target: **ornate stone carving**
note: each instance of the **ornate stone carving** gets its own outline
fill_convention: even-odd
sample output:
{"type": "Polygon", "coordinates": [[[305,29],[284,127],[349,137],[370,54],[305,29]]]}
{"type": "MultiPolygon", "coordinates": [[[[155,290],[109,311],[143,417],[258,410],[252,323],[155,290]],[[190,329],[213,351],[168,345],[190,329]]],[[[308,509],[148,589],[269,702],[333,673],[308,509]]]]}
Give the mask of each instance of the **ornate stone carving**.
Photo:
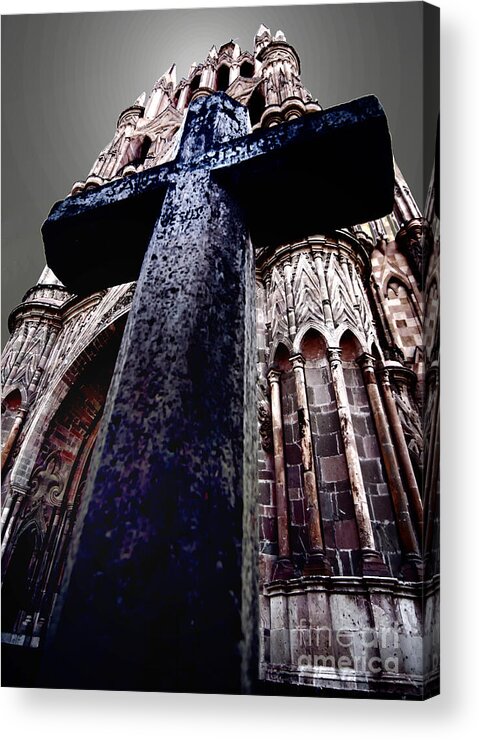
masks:
{"type": "Polygon", "coordinates": [[[349,324],[353,327],[357,325],[357,319],[354,308],[354,297],[351,297],[350,292],[344,282],[344,274],[339,265],[336,255],[332,255],[328,265],[326,275],[331,304],[332,313],[336,326],[343,324],[349,324]]]}
{"type": "Polygon", "coordinates": [[[271,281],[271,285],[269,291],[269,297],[271,309],[271,315],[270,319],[271,327],[271,334],[273,341],[278,337],[288,337],[287,306],[285,286],[283,278],[277,267],[274,267],[272,272],[271,281]]]}
{"type": "Polygon", "coordinates": [[[398,414],[402,425],[408,448],[412,456],[420,467],[422,467],[423,439],[423,435],[421,419],[419,415],[412,406],[407,396],[399,393],[393,389],[393,396],[398,410],[398,414]]]}
{"type": "Polygon", "coordinates": [[[293,286],[293,291],[295,299],[295,309],[297,328],[299,329],[308,319],[319,320],[322,324],[324,320],[324,315],[319,281],[305,254],[302,254],[299,259],[296,270],[293,286]]]}
{"type": "Polygon", "coordinates": [[[31,508],[36,508],[42,500],[50,506],[57,507],[61,505],[64,488],[64,482],[61,477],[60,472],[62,465],[61,455],[58,451],[54,451],[47,456],[44,462],[33,471],[30,485],[31,503],[31,508]]]}
{"type": "Polygon", "coordinates": [[[264,450],[270,454],[273,450],[273,436],[272,423],[271,408],[269,400],[268,386],[266,380],[258,378],[257,383],[257,415],[258,419],[261,444],[264,450]]]}

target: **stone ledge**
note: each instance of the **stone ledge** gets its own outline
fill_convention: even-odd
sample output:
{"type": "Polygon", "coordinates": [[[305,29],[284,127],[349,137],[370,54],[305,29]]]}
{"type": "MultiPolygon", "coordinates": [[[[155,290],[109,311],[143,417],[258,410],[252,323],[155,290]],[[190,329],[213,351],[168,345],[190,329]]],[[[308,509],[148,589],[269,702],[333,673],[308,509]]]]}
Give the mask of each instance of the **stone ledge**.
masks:
{"type": "Polygon", "coordinates": [[[365,595],[371,593],[386,593],[413,598],[421,598],[432,595],[438,591],[440,582],[438,575],[427,581],[413,582],[403,582],[393,577],[369,576],[365,577],[347,576],[331,576],[313,575],[272,582],[263,585],[263,592],[266,596],[289,595],[307,592],[326,591],[333,593],[352,593],[365,595]]]}
{"type": "Polygon", "coordinates": [[[438,693],[439,675],[437,671],[426,676],[397,673],[375,677],[365,673],[360,674],[355,672],[348,675],[346,671],[340,671],[330,668],[304,668],[299,671],[286,666],[265,666],[262,671],[262,677],[265,687],[269,684],[274,685],[280,684],[284,686],[287,694],[287,687],[292,686],[330,691],[336,694],[354,694],[359,697],[368,694],[373,694],[375,699],[381,696],[400,699],[404,697],[422,699],[438,693]]]}

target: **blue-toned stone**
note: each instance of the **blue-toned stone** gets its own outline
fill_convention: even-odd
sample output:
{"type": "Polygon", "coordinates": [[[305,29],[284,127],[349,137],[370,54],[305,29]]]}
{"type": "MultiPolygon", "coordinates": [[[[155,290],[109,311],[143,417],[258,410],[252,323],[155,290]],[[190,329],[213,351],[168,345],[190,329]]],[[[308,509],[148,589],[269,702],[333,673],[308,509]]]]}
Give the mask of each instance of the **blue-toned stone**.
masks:
{"type": "Polygon", "coordinates": [[[142,268],[107,401],[102,428],[94,455],[93,469],[70,554],[69,578],[56,613],[56,629],[45,659],[48,685],[94,688],[179,691],[234,692],[247,691],[255,629],[255,534],[248,522],[254,505],[256,426],[254,397],[255,363],[252,247],[238,203],[204,169],[188,170],[186,156],[198,157],[203,127],[221,140],[248,128],[247,110],[225,97],[204,99],[193,105],[183,139],[183,162],[172,177],[142,268]]]}

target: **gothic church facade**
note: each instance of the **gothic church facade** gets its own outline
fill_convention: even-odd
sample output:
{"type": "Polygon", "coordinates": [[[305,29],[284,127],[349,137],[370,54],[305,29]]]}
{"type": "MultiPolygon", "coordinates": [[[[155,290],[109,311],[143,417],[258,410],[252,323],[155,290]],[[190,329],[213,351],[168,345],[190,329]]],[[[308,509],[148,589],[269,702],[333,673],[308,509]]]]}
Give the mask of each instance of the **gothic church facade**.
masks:
{"type": "MultiPolygon", "coordinates": [[[[259,677],[266,690],[300,690],[420,697],[434,688],[438,673],[437,653],[438,547],[437,538],[438,330],[438,233],[432,184],[425,220],[397,166],[394,211],[371,223],[349,225],[328,234],[304,234],[302,241],[256,250],[257,304],[258,503],[257,516],[260,556],[259,677]]],[[[2,642],[18,662],[32,665],[41,653],[62,579],[71,537],[135,285],[124,284],[81,298],[68,292],[47,267],[11,314],[2,368],[3,576],[2,642]]],[[[248,107],[252,128],[269,127],[322,109],[301,83],[299,57],[280,30],[274,35],[263,25],[254,39],[254,53],[244,52],[233,41],[211,50],[203,64],[193,64],[187,78],[176,83],[174,66],[119,116],[114,137],[95,162],[86,180],[74,184],[70,196],[174,159],[188,105],[199,96],[222,90],[248,107]]]]}

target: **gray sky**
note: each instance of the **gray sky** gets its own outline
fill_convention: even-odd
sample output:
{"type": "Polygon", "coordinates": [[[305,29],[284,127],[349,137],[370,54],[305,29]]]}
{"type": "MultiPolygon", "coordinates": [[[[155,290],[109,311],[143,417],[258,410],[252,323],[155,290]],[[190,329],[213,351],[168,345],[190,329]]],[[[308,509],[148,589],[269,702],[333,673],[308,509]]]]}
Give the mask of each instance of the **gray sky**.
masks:
{"type": "MultiPolygon", "coordinates": [[[[372,92],[380,98],[388,116],[396,159],[421,207],[424,199],[424,182],[421,152],[423,138],[422,3],[395,3],[230,8],[3,16],[2,27],[2,345],[5,340],[7,315],[38,277],[44,264],[40,227],[54,202],[66,196],[75,180],[84,179],[99,152],[113,136],[117,117],[144,90],[148,91],[173,61],[177,63],[178,79],[186,75],[192,61],[202,62],[213,43],[219,46],[233,37],[243,49],[253,50],[253,38],[262,21],[274,31],[280,28],[300,55],[303,82],[324,108],[372,92]]],[[[431,166],[435,123],[426,121],[427,129],[426,172],[431,166]]]]}

